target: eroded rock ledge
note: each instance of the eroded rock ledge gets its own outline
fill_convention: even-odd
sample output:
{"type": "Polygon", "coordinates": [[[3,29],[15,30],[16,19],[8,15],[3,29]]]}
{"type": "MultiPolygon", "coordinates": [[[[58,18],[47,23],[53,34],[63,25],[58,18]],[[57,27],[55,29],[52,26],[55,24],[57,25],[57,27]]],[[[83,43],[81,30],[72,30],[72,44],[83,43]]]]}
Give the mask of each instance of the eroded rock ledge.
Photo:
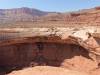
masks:
{"type": "Polygon", "coordinates": [[[84,71],[91,71],[97,68],[99,68],[100,64],[100,38],[99,33],[100,35],[100,30],[99,28],[91,27],[86,27],[84,28],[10,28],[0,29],[0,67],[6,68],[13,67],[14,69],[18,67],[27,66],[43,65],[56,66],[72,69],[84,71]],[[83,66],[81,65],[82,63],[83,65],[83,66]]]}
{"type": "Polygon", "coordinates": [[[95,54],[100,55],[100,45],[99,40],[95,40],[100,38],[99,33],[100,33],[100,29],[92,27],[88,27],[84,28],[78,28],[80,29],[76,28],[14,28],[8,29],[10,28],[0,29],[0,46],[11,45],[11,44],[24,43],[28,43],[32,42],[30,43],[39,42],[54,42],[63,43],[74,44],[79,45],[83,47],[92,52],[97,53],[95,54]]]}

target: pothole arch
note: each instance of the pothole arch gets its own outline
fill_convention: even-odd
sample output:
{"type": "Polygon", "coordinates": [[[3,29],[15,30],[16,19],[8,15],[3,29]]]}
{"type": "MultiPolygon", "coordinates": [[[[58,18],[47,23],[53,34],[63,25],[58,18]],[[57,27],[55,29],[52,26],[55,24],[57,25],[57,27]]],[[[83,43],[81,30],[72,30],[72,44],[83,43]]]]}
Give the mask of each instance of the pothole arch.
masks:
{"type": "Polygon", "coordinates": [[[6,46],[4,46],[0,47],[0,69],[4,71],[7,70],[7,72],[11,72],[13,70],[17,69],[21,69],[25,67],[31,67],[29,66],[33,67],[38,65],[39,66],[44,65],[51,66],[62,67],[71,69],[82,70],[87,70],[85,71],[91,70],[97,67],[97,63],[94,62],[89,55],[89,52],[85,49],[82,47],[78,45],[65,43],[48,42],[37,42],[33,43],[27,43],[17,44],[6,46]]]}

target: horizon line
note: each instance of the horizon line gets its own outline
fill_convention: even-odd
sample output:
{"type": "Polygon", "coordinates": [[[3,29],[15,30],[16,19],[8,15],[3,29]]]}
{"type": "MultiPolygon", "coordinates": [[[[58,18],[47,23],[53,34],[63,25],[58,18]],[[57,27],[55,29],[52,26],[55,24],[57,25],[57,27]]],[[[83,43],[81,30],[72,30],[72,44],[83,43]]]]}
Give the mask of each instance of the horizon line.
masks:
{"type": "Polygon", "coordinates": [[[63,12],[61,13],[66,12],[64,13],[69,12],[75,12],[76,11],[77,12],[78,11],[91,9],[98,7],[100,7],[100,6],[90,7],[86,8],[82,8],[74,10],[72,10],[66,11],[68,10],[64,11],[57,11],[51,10],[53,11],[39,9],[39,8],[30,7],[26,6],[21,6],[23,7],[18,7],[6,8],[0,8],[0,10],[4,10],[17,9],[24,8],[35,9],[40,11],[49,12],[63,12]]]}

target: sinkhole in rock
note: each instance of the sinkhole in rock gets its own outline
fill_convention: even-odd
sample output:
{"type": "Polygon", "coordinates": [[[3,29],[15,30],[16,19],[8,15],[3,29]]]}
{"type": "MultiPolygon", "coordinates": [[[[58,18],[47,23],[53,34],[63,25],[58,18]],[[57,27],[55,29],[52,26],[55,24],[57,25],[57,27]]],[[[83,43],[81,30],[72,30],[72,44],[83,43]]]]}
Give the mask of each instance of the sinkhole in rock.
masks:
{"type": "MultiPolygon", "coordinates": [[[[21,69],[25,67],[44,66],[42,65],[61,67],[63,67],[61,66],[65,67],[76,66],[77,66],[79,69],[82,63],[77,63],[82,60],[88,59],[90,60],[89,54],[87,50],[86,50],[82,47],[78,45],[73,44],[61,43],[45,42],[36,42],[34,43],[27,43],[17,44],[13,45],[5,46],[0,47],[0,71],[8,70],[11,71],[14,69],[21,69]],[[78,58],[78,59],[76,58],[77,56],[78,58]]],[[[86,64],[83,68],[87,68],[85,66],[87,66],[86,64]]]]}

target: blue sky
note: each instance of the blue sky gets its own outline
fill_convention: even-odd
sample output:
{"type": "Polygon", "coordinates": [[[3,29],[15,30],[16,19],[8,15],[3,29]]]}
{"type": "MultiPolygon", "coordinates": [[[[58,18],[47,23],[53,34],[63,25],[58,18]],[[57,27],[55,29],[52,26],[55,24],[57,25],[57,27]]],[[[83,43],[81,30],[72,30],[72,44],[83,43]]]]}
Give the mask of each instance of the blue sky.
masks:
{"type": "Polygon", "coordinates": [[[16,8],[25,7],[27,7],[39,9],[45,11],[58,11],[62,12],[71,11],[75,11],[81,9],[91,8],[96,6],[100,6],[100,0],[0,0],[0,9],[16,8]]]}

